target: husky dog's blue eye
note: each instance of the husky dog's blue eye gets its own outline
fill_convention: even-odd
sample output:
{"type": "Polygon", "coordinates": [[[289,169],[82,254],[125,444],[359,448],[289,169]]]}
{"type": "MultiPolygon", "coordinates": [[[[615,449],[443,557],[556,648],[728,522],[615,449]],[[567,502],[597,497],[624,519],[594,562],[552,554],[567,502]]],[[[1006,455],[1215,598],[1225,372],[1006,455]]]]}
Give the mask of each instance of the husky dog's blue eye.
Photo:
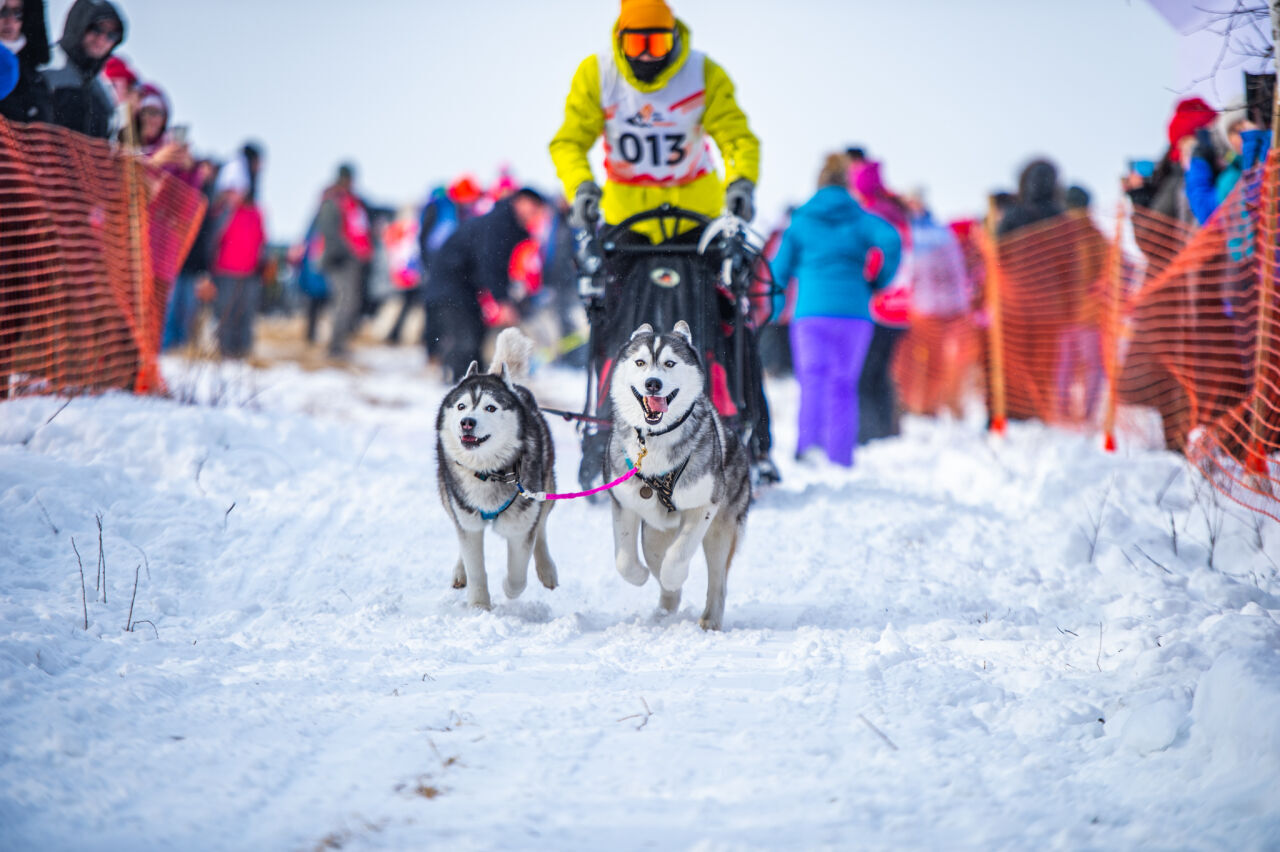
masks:
{"type": "Polygon", "coordinates": [[[671,369],[676,366],[676,362],[673,360],[667,360],[664,364],[665,368],[671,369]]]}
{"type": "Polygon", "coordinates": [[[485,411],[491,413],[496,411],[497,407],[493,404],[485,405],[485,411]]]}

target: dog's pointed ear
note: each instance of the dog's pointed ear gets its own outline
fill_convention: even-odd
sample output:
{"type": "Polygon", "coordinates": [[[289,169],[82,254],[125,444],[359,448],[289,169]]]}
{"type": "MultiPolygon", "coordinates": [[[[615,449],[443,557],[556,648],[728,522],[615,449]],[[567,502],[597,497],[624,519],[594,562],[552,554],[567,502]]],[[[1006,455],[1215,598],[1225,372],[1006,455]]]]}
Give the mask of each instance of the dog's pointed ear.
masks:
{"type": "Polygon", "coordinates": [[[645,323],[635,329],[630,339],[634,339],[640,336],[653,334],[653,328],[649,323],[645,323]]]}
{"type": "Polygon", "coordinates": [[[673,332],[677,335],[685,340],[689,345],[693,345],[692,337],[690,328],[684,320],[680,320],[674,325],[673,332]]]}
{"type": "Polygon", "coordinates": [[[508,387],[514,387],[509,374],[507,364],[504,362],[500,364],[499,376],[503,383],[508,387]]]}
{"type": "Polygon", "coordinates": [[[473,360],[463,378],[469,378],[479,373],[479,366],[478,361],[473,360]]]}

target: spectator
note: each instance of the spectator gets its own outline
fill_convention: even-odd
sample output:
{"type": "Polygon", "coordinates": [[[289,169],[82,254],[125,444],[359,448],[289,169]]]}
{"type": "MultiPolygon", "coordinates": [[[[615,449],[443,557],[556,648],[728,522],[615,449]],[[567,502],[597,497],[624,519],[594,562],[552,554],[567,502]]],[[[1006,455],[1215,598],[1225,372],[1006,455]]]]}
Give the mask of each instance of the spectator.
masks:
{"type": "Polygon", "coordinates": [[[1209,125],[1215,120],[1217,113],[1200,97],[1179,100],[1167,129],[1169,147],[1148,178],[1134,171],[1123,180],[1123,187],[1136,208],[1144,208],[1158,217],[1133,216],[1134,238],[1140,249],[1161,267],[1170,259],[1170,235],[1164,222],[1192,225],[1195,221],[1185,189],[1184,149],[1189,155],[1189,147],[1183,142],[1189,138],[1193,144],[1196,131],[1209,125]]]}
{"type": "Polygon", "coordinates": [[[138,151],[150,165],[161,169],[196,189],[203,185],[185,138],[185,131],[181,140],[169,133],[170,106],[165,95],[155,84],[144,84],[136,88],[136,110],[132,113],[130,125],[121,132],[121,141],[138,151]]]}
{"type": "MultiPolygon", "coordinates": [[[[481,197],[481,191],[471,176],[463,175],[452,182],[447,188],[442,186],[433,189],[419,217],[418,235],[421,276],[418,288],[411,293],[405,292],[405,299],[395,323],[387,338],[388,343],[399,342],[403,323],[411,306],[411,297],[421,301],[433,257],[461,223],[473,215],[474,207],[481,197]]],[[[423,340],[433,336],[432,317],[428,313],[423,332],[423,340]]]]}
{"type": "Polygon", "coordinates": [[[328,285],[321,270],[323,242],[320,238],[317,227],[318,213],[313,217],[301,244],[294,247],[290,255],[297,262],[297,280],[299,288],[307,300],[306,342],[310,344],[316,343],[320,313],[329,302],[328,285]]]}
{"type": "Polygon", "coordinates": [[[965,345],[973,291],[958,238],[950,228],[935,221],[920,192],[906,198],[910,222],[912,248],[903,276],[908,282],[911,294],[911,325],[923,332],[920,340],[929,342],[918,355],[923,356],[913,374],[919,377],[914,387],[902,389],[905,409],[914,413],[932,415],[945,406],[957,419],[962,415],[960,392],[962,385],[960,370],[967,362],[965,345]]]}
{"type": "MultiPolygon", "coordinates": [[[[891,364],[906,323],[906,293],[891,276],[883,278],[884,287],[874,295],[870,310],[874,331],[858,380],[859,407],[858,444],[864,444],[868,441],[899,434],[899,415],[897,395],[890,374],[891,364]]],[[[898,233],[904,252],[910,248],[910,230],[904,203],[887,189],[883,181],[880,163],[868,161],[851,172],[853,195],[866,211],[890,223],[898,233]]],[[[868,277],[881,278],[874,266],[881,261],[874,259],[868,277]]]]}
{"type": "Polygon", "coordinates": [[[95,138],[108,139],[113,135],[114,100],[99,75],[112,52],[123,42],[125,34],[124,20],[113,4],[107,0],[75,0],[67,16],[63,33],[58,44],[64,60],[62,66],[44,72],[51,91],[54,123],[95,138]]]}
{"type": "Polygon", "coordinates": [[[997,236],[1005,236],[1017,230],[1060,215],[1066,211],[1062,201],[1062,191],[1058,183],[1058,169],[1053,163],[1045,159],[1036,159],[1026,165],[1020,175],[1017,197],[1004,213],[997,227],[997,236]]]}
{"type": "Polygon", "coordinates": [[[49,62],[50,54],[44,12],[43,0],[0,0],[0,44],[16,56],[18,76],[14,88],[8,93],[0,96],[0,116],[15,122],[51,122],[53,117],[52,99],[44,76],[38,69],[49,62]]]}
{"type": "Polygon", "coordinates": [[[1067,213],[1076,227],[1070,232],[1077,249],[1079,282],[1075,304],[1066,317],[1067,324],[1060,333],[1055,375],[1056,399],[1059,407],[1058,416],[1061,420],[1075,419],[1067,409],[1072,387],[1079,375],[1084,387],[1082,420],[1091,421],[1097,409],[1104,381],[1101,329],[1104,305],[1111,295],[1108,291],[1108,263],[1111,258],[1111,245],[1093,221],[1089,208],[1091,197],[1083,187],[1071,186],[1065,194],[1067,213]]]}
{"type": "Polygon", "coordinates": [[[427,342],[427,351],[439,353],[446,381],[455,381],[463,375],[472,361],[479,360],[486,326],[497,327],[515,325],[520,317],[508,294],[509,263],[515,247],[536,231],[547,206],[542,197],[531,189],[525,188],[496,204],[491,212],[462,223],[433,257],[427,278],[426,297],[428,316],[435,316],[431,328],[432,336],[427,342]]]}
{"type": "Polygon", "coordinates": [[[224,357],[245,358],[252,352],[253,331],[262,288],[261,276],[266,240],[263,218],[257,203],[257,195],[262,156],[257,146],[249,142],[240,150],[239,156],[224,166],[215,185],[215,198],[211,215],[213,222],[211,233],[212,262],[211,269],[216,287],[215,312],[218,322],[219,349],[224,357]]]}
{"type": "Polygon", "coordinates": [[[373,253],[372,231],[366,209],[353,190],[355,175],[354,165],[343,163],[339,168],[335,182],[325,193],[316,222],[317,231],[323,241],[320,266],[333,302],[332,327],[328,354],[335,359],[349,358],[349,338],[355,333],[362,312],[364,275],[373,253]]]}
{"type": "MultiPolygon", "coordinates": [[[[774,319],[761,327],[758,334],[759,348],[762,367],[770,376],[789,376],[793,374],[792,354],[790,347],[790,330],[795,304],[795,282],[772,279],[772,267],[759,269],[757,275],[760,280],[784,291],[784,301],[782,309],[774,319]]],[[[771,264],[780,246],[782,237],[796,208],[791,205],[786,208],[783,219],[767,236],[762,252],[762,261],[771,264]]]]}
{"type": "MultiPolygon", "coordinates": [[[[852,466],[859,425],[858,379],[874,332],[868,306],[871,294],[893,278],[899,264],[902,241],[893,225],[861,208],[848,191],[848,156],[834,153],[827,158],[818,177],[818,191],[808,202],[796,209],[783,237],[773,264],[777,281],[798,280],[791,334],[794,365],[801,392],[797,458],[807,458],[821,452],[835,465],[852,466]],[[866,277],[868,254],[875,250],[884,257],[875,276],[866,277]]],[[[782,310],[783,296],[774,296],[774,315],[782,310]]]]}
{"type": "MultiPolygon", "coordinates": [[[[206,215],[202,220],[193,243],[176,280],[168,302],[161,348],[169,349],[181,346],[191,341],[193,324],[199,301],[206,301],[210,293],[217,294],[210,275],[210,235],[213,227],[212,216],[206,215]]],[[[217,170],[211,161],[203,160],[195,165],[194,174],[201,190],[208,198],[213,194],[213,180],[217,170]]]]}

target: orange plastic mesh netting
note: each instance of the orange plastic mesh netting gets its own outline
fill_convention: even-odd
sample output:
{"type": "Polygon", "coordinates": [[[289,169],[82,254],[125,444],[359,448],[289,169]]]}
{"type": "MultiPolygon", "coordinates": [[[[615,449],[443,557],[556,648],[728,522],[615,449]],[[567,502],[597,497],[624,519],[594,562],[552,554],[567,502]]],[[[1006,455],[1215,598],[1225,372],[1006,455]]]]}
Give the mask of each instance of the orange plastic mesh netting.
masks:
{"type": "Polygon", "coordinates": [[[990,318],[992,420],[1035,418],[1051,424],[1073,427],[1093,426],[1099,421],[1105,396],[1107,368],[1104,354],[1114,334],[1113,285],[1121,265],[1113,239],[1103,234],[1087,213],[1071,212],[1012,232],[986,248],[988,271],[985,290],[986,310],[990,318]]]}
{"type": "Polygon", "coordinates": [[[145,392],[161,390],[157,361],[169,291],[204,214],[204,196],[172,176],[146,166],[105,143],[48,125],[9,124],[0,118],[0,396],[98,391],[113,388],[145,392]]]}
{"type": "Polygon", "coordinates": [[[1144,289],[1134,306],[1135,329],[1140,316],[1152,325],[1180,319],[1186,330],[1157,350],[1157,357],[1184,394],[1180,407],[1161,412],[1178,418],[1177,428],[1186,428],[1185,452],[1225,494],[1248,507],[1280,521],[1280,325],[1280,298],[1277,293],[1277,248],[1280,244],[1280,229],[1277,222],[1277,193],[1280,186],[1280,160],[1274,148],[1261,175],[1246,174],[1228,199],[1153,287],[1144,289]]]}

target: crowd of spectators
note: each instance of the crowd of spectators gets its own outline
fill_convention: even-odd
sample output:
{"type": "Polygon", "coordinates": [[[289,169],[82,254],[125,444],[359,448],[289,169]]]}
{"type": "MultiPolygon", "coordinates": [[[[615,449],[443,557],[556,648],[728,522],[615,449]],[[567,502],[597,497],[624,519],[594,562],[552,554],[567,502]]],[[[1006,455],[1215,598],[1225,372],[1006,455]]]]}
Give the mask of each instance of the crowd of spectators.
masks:
{"type": "Polygon", "coordinates": [[[133,64],[117,53],[127,35],[127,21],[121,9],[110,0],[76,0],[69,9],[60,35],[51,49],[44,0],[0,0],[0,51],[16,58],[17,77],[0,102],[0,116],[11,122],[53,124],[111,144],[145,162],[156,181],[175,180],[205,194],[208,208],[192,248],[171,286],[163,338],[164,348],[183,346],[193,341],[198,307],[210,304],[217,327],[214,336],[222,356],[240,358],[249,355],[267,245],[266,227],[257,200],[258,176],[263,162],[262,146],[250,142],[228,159],[195,155],[188,126],[171,124],[173,109],[168,95],[157,81],[145,79],[133,64]]]}

